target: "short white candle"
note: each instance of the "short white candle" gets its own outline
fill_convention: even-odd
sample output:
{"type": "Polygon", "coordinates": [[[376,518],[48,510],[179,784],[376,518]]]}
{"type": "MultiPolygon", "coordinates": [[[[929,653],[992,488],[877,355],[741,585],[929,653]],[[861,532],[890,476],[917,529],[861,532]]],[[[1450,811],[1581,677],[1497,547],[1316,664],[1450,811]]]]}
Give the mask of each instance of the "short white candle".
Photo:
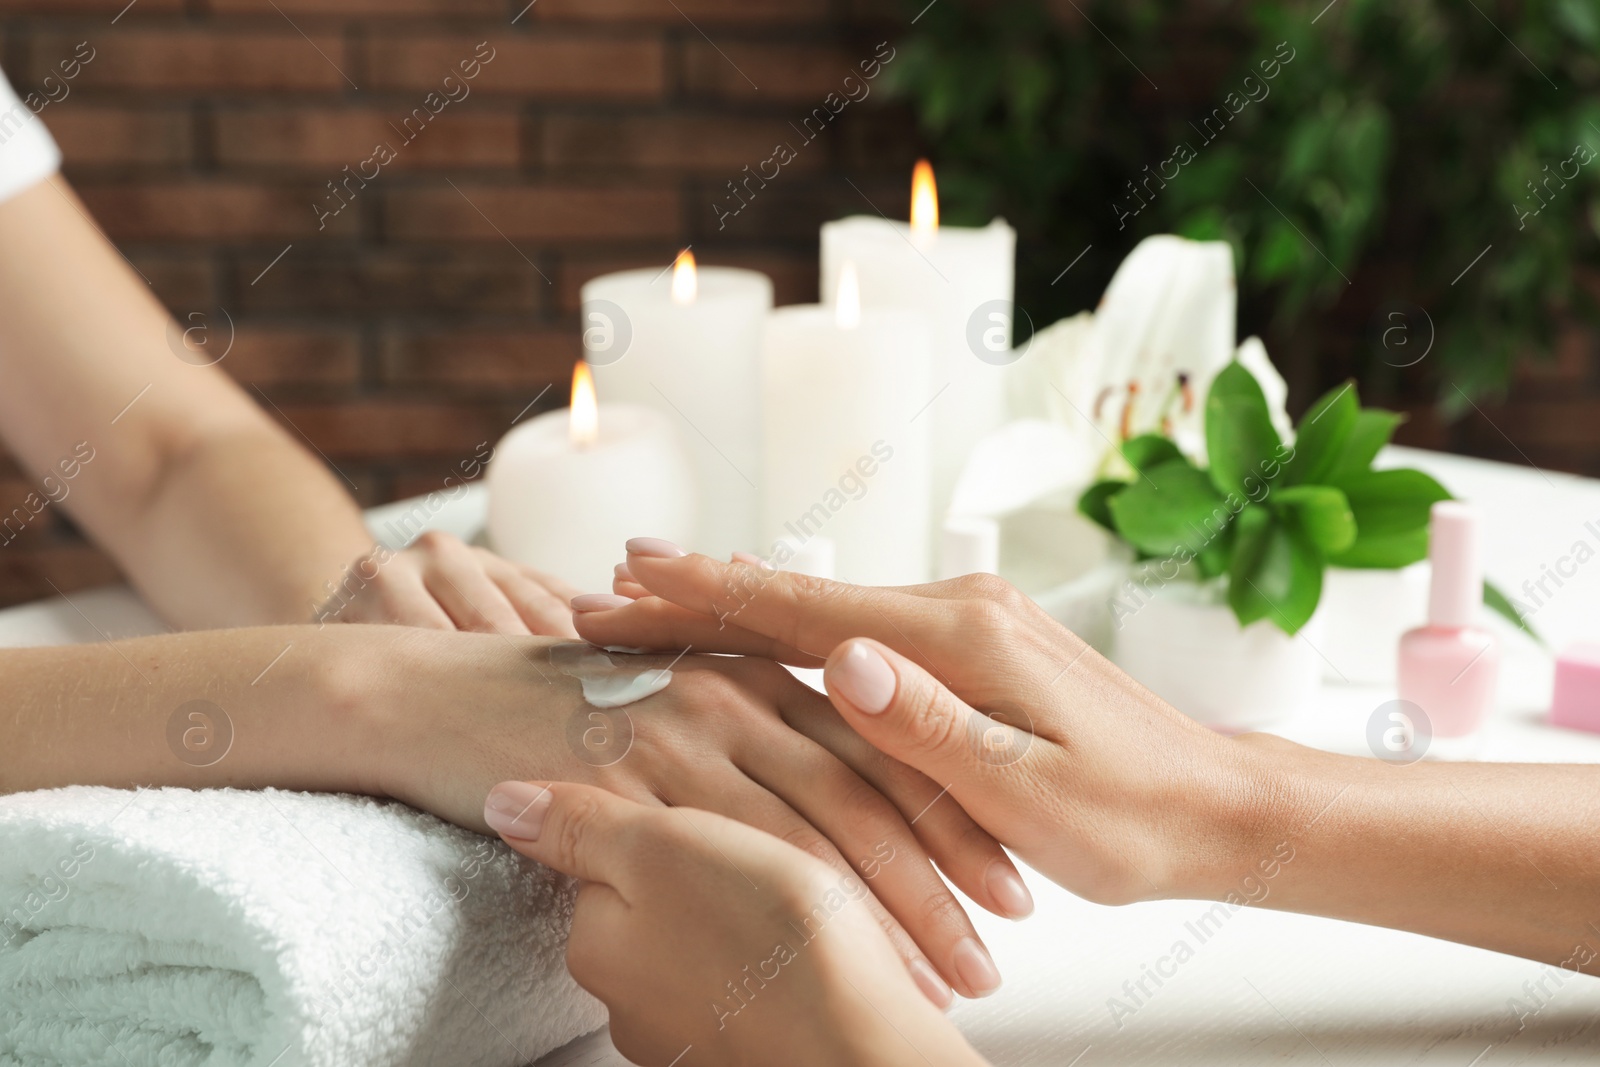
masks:
{"type": "Polygon", "coordinates": [[[488,528],[491,547],[506,558],[535,567],[587,591],[610,591],[615,564],[623,560],[625,540],[640,535],[686,540],[696,524],[694,479],[676,427],[661,413],[640,405],[597,404],[587,365],[580,363],[575,371],[572,408],[541,414],[514,428],[498,444],[485,476],[489,491],[488,528]]]}
{"type": "Polygon", "coordinates": [[[1012,338],[1016,233],[999,219],[982,228],[940,227],[931,169],[920,163],[913,191],[913,220],[909,224],[877,217],[856,216],[828,223],[822,227],[821,292],[835,293],[842,263],[853,262],[859,273],[863,309],[914,308],[927,315],[932,329],[933,358],[930,418],[934,443],[933,495],[927,530],[931,540],[941,529],[957,479],[974,444],[1006,421],[1007,360],[1012,338]]]}
{"type": "Polygon", "coordinates": [[[929,352],[926,322],[918,313],[902,310],[868,311],[861,309],[846,272],[844,289],[835,306],[811,305],[780,308],[769,316],[762,352],[765,438],[763,529],[771,561],[783,568],[795,550],[824,537],[834,542],[836,577],[859,584],[904,584],[928,581],[930,564],[926,526],[930,487],[930,420],[924,410],[929,396],[929,352]]]}
{"type": "Polygon", "coordinates": [[[771,280],[761,273],[729,268],[695,268],[692,255],[683,254],[672,270],[634,270],[596,278],[582,287],[584,343],[601,401],[643,405],[660,411],[680,426],[699,490],[698,526],[684,545],[725,559],[733,550],[751,551],[759,547],[758,535],[761,397],[758,356],[762,324],[773,303],[771,280]]]}

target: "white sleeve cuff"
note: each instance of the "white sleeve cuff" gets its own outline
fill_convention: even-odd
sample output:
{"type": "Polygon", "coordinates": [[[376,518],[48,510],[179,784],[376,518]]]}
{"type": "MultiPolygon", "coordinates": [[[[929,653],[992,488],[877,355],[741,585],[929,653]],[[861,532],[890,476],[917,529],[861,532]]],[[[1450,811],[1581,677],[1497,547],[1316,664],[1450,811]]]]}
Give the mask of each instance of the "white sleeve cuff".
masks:
{"type": "Polygon", "coordinates": [[[4,75],[0,71],[0,203],[8,199],[55,173],[61,164],[61,156],[58,148],[42,121],[25,103],[18,99],[4,75]]]}

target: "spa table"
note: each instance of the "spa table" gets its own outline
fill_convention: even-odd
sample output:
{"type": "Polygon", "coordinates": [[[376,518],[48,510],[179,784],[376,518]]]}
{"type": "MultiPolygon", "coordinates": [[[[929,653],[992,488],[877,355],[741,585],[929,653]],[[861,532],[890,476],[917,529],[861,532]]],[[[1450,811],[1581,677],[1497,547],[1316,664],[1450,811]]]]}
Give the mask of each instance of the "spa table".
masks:
{"type": "MultiPolygon", "coordinates": [[[[979,1050],[997,1065],[1087,1067],[1114,1064],[1419,1064],[1457,1067],[1596,1062],[1600,1057],[1600,981],[1484,951],[1401,933],[1259,909],[1226,912],[1195,901],[1157,902],[1116,909],[1085,903],[1029,873],[1038,908],[1034,918],[1016,925],[974,909],[973,916],[1005,976],[1006,985],[991,999],[958,1004],[952,1015],[979,1050]],[[1165,972],[1160,985],[1145,977],[1147,967],[1165,972]]],[[[1600,550],[1600,482],[1432,453],[1394,449],[1390,460],[1428,469],[1460,495],[1485,505],[1489,575],[1514,596],[1528,578],[1570,556],[1578,541],[1600,550]]],[[[1600,762],[1600,737],[1557,730],[1541,724],[1550,688],[1550,665],[1526,641],[1509,640],[1500,706],[1485,731],[1484,760],[1600,762]]],[[[0,612],[0,645],[63,643],[154,632],[161,626],[126,588],[108,588],[0,612]]],[[[1365,726],[1372,711],[1394,694],[1371,688],[1325,685],[1314,707],[1276,729],[1291,739],[1337,751],[1366,755],[1365,726]]],[[[1600,634],[1600,563],[1589,561],[1539,609],[1535,621],[1553,645],[1600,634]]],[[[602,1030],[543,1058],[539,1067],[595,1067],[625,1064],[602,1030]]],[[[433,525],[471,538],[482,526],[485,499],[474,489],[434,516],[433,525]]],[[[402,503],[369,512],[370,525],[380,537],[402,503]]],[[[1600,914],[1592,945],[1600,950],[1600,914]]]]}

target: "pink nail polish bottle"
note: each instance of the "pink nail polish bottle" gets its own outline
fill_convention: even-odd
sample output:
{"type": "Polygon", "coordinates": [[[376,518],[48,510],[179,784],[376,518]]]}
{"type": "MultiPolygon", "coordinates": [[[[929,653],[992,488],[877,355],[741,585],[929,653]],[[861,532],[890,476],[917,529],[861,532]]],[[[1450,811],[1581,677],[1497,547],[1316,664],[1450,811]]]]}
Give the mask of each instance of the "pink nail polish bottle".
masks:
{"type": "Polygon", "coordinates": [[[1481,518],[1476,508],[1458,501],[1443,501],[1433,504],[1430,517],[1430,557],[1432,573],[1427,624],[1404,634],[1399,645],[1399,697],[1421,708],[1431,729],[1430,755],[1446,758],[1470,755],[1475,746],[1475,736],[1495,699],[1501,654],[1497,638],[1479,625],[1483,596],[1481,518]]]}

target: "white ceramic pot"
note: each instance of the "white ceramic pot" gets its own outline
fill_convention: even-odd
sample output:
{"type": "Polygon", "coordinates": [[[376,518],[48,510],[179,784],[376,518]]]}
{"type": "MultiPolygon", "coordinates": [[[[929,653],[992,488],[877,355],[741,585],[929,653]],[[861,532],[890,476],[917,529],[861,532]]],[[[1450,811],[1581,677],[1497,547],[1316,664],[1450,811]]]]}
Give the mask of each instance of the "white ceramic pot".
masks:
{"type": "Polygon", "coordinates": [[[1225,600],[1225,583],[1218,581],[1202,584],[1180,579],[1160,585],[1151,580],[1152,592],[1141,603],[1126,595],[1113,610],[1112,659],[1119,667],[1183,713],[1215,729],[1228,733],[1253,729],[1293,715],[1306,705],[1320,685],[1323,664],[1316,647],[1320,637],[1322,611],[1317,613],[1298,636],[1290,637],[1267,619],[1241,628],[1225,600]]]}

